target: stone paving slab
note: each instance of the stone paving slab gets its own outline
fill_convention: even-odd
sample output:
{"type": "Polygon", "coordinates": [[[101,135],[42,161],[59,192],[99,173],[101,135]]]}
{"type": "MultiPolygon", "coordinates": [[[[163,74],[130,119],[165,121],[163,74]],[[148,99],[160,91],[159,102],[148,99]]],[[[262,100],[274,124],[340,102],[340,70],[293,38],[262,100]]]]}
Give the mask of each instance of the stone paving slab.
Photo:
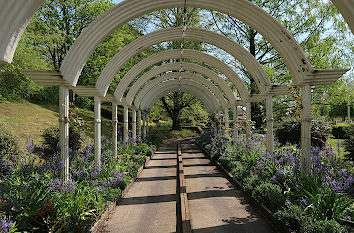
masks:
{"type": "Polygon", "coordinates": [[[147,165],[146,169],[144,169],[140,176],[122,200],[115,209],[108,220],[105,228],[105,232],[120,233],[167,233],[176,231],[176,202],[177,198],[176,191],[176,170],[177,158],[176,143],[161,146],[147,165]]]}
{"type": "Polygon", "coordinates": [[[194,233],[209,233],[213,232],[218,233],[231,233],[235,232],[246,233],[262,233],[275,232],[267,223],[256,210],[249,205],[243,196],[242,192],[234,188],[230,182],[225,178],[202,152],[196,144],[192,141],[182,142],[182,151],[184,168],[189,204],[192,228],[194,233]]]}

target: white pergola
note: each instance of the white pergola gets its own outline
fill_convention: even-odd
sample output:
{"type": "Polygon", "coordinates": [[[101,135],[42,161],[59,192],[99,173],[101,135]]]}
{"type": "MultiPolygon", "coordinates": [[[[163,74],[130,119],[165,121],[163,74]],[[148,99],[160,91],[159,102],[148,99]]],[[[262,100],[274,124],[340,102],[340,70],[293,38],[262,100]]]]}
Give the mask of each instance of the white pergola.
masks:
{"type": "MultiPolygon", "coordinates": [[[[172,71],[179,70],[180,63],[165,63],[171,59],[180,59],[181,50],[168,50],[151,55],[131,68],[119,83],[113,95],[106,94],[108,89],[117,72],[134,56],[152,46],[163,42],[181,39],[181,28],[159,30],[140,37],[123,48],[108,63],[99,77],[95,86],[77,86],[78,79],[87,60],[101,42],[115,30],[131,20],[143,15],[160,9],[184,7],[185,0],[125,0],[101,15],[84,30],[71,47],[62,64],[59,71],[24,71],[33,81],[41,85],[60,86],[60,95],[59,118],[61,156],[64,166],[62,174],[64,182],[69,179],[69,88],[81,96],[95,97],[95,160],[100,166],[101,140],[101,119],[100,106],[102,102],[112,102],[112,139],[113,154],[117,153],[117,105],[124,106],[124,143],[128,143],[128,110],[132,110],[132,141],[139,140],[148,133],[148,113],[155,102],[169,92],[181,90],[193,94],[202,101],[210,115],[220,116],[221,112],[225,112],[225,128],[229,127],[228,110],[233,109],[234,122],[237,122],[237,108],[242,105],[246,107],[247,122],[251,119],[251,103],[266,100],[267,122],[267,152],[273,153],[273,96],[286,94],[290,91],[283,85],[273,85],[263,68],[253,56],[239,44],[219,34],[198,28],[186,28],[184,39],[203,42],[220,48],[232,55],[248,70],[257,83],[259,94],[250,94],[242,80],[234,70],[220,60],[203,52],[184,49],[183,58],[202,62],[219,71],[231,82],[239,95],[235,95],[223,78],[213,71],[197,64],[182,62],[183,72],[180,86],[177,73],[172,71]],[[148,68],[152,68],[144,73],[148,68]]],[[[306,173],[310,159],[311,133],[311,86],[333,83],[345,73],[348,69],[324,70],[314,70],[301,47],[288,30],[269,14],[247,0],[187,0],[187,7],[201,8],[223,12],[240,20],[249,25],[264,36],[278,52],[288,69],[295,84],[301,87],[303,109],[302,113],[301,144],[301,168],[306,173]]],[[[10,63],[12,59],[19,40],[31,17],[45,0],[0,0],[0,55],[0,62],[10,63]]],[[[342,13],[353,31],[354,2],[350,0],[332,0],[342,13]]],[[[251,125],[247,124],[246,139],[250,139],[251,125]]],[[[234,136],[238,135],[237,124],[234,123],[234,136]]]]}

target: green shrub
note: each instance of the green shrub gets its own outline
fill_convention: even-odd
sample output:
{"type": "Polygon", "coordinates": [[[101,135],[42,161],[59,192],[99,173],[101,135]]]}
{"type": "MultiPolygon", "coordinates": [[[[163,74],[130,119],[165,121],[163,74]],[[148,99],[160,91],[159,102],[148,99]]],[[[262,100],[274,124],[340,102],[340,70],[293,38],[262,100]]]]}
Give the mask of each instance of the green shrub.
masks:
{"type": "Polygon", "coordinates": [[[252,193],[252,191],[257,185],[261,183],[261,181],[258,175],[254,174],[251,174],[251,175],[245,178],[244,181],[244,188],[245,192],[250,193],[252,193]]]}
{"type": "MultiPolygon", "coordinates": [[[[43,143],[45,147],[45,155],[50,155],[58,151],[58,147],[60,132],[58,127],[52,126],[54,127],[47,128],[42,135],[44,141],[43,143]]],[[[81,146],[83,139],[83,134],[77,129],[70,127],[69,132],[69,148],[73,150],[78,150],[81,146]]]]}
{"type": "Polygon", "coordinates": [[[285,197],[283,196],[281,187],[277,185],[272,183],[264,182],[255,187],[254,191],[253,189],[252,195],[258,202],[262,203],[272,210],[276,210],[283,206],[285,201],[285,197]]]}
{"type": "Polygon", "coordinates": [[[348,139],[349,137],[348,133],[347,133],[349,129],[349,132],[351,128],[354,128],[354,126],[350,125],[334,125],[332,126],[332,130],[331,132],[333,136],[337,139],[348,139]]]}
{"type": "Polygon", "coordinates": [[[249,170],[248,167],[243,164],[239,161],[232,161],[230,166],[232,167],[231,174],[232,172],[232,175],[240,179],[240,180],[244,180],[242,179],[249,174],[249,170]]]}
{"type": "Polygon", "coordinates": [[[305,218],[304,214],[304,210],[299,206],[291,204],[290,205],[278,211],[274,214],[275,218],[276,219],[283,224],[293,230],[299,231],[305,218]]]}
{"type": "Polygon", "coordinates": [[[18,154],[19,152],[18,139],[10,133],[8,132],[0,126],[0,156],[3,157],[18,154]]]}
{"type": "MultiPolygon", "coordinates": [[[[275,135],[280,143],[283,145],[287,144],[287,143],[300,145],[301,139],[301,121],[298,119],[295,120],[285,121],[280,124],[275,131],[275,135]]],[[[322,121],[317,120],[313,120],[311,130],[311,142],[312,146],[316,146],[322,148],[325,144],[327,140],[328,136],[330,132],[330,128],[328,124],[322,121]]]]}
{"type": "Polygon", "coordinates": [[[350,153],[345,156],[349,159],[349,160],[354,161],[354,126],[346,128],[346,134],[348,138],[344,140],[344,146],[346,151],[350,153]]]}
{"type": "Polygon", "coordinates": [[[83,109],[91,110],[93,105],[94,105],[94,101],[88,97],[77,96],[76,98],[75,96],[75,106],[76,106],[83,109]]]}
{"type": "Polygon", "coordinates": [[[15,101],[23,99],[28,99],[34,87],[34,85],[25,75],[20,72],[20,70],[13,65],[9,64],[0,67],[0,87],[1,99],[4,100],[11,101],[15,101]]]}
{"type": "Polygon", "coordinates": [[[303,232],[310,233],[334,233],[343,233],[348,231],[336,221],[334,220],[322,220],[313,223],[304,225],[304,229],[303,232]]]}

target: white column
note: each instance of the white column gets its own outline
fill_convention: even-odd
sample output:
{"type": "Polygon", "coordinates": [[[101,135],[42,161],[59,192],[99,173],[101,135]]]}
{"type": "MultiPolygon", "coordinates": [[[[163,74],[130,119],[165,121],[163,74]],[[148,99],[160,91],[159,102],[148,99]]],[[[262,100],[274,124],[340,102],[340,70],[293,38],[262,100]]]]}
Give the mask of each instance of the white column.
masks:
{"type": "Polygon", "coordinates": [[[69,179],[69,90],[66,86],[62,85],[60,85],[59,92],[59,122],[60,138],[59,136],[60,151],[62,164],[61,173],[61,178],[63,182],[67,182],[69,179]]]}
{"type": "Polygon", "coordinates": [[[136,128],[137,130],[136,123],[136,110],[134,109],[132,109],[132,142],[135,143],[136,143],[136,137],[137,139],[136,134],[137,136],[136,128]]]}
{"type": "Polygon", "coordinates": [[[123,134],[123,143],[125,146],[128,142],[128,138],[129,124],[128,126],[129,121],[128,116],[129,112],[128,111],[128,107],[126,106],[124,106],[123,115],[124,115],[123,134]]]}
{"type": "Polygon", "coordinates": [[[150,119],[149,117],[149,113],[146,114],[146,120],[147,128],[146,129],[148,135],[150,129],[149,127],[149,123],[150,119]]]}
{"type": "Polygon", "coordinates": [[[141,123],[141,112],[142,111],[138,110],[137,119],[138,126],[138,130],[137,137],[138,141],[141,141],[142,132],[141,128],[142,130],[141,123]]]}
{"type": "Polygon", "coordinates": [[[222,114],[220,110],[218,114],[219,130],[218,128],[220,135],[222,132],[222,120],[221,122],[222,118],[222,114]]]}
{"type": "Polygon", "coordinates": [[[251,140],[251,102],[246,102],[246,139],[247,145],[251,140]]]}
{"type": "Polygon", "coordinates": [[[233,117],[233,131],[234,139],[238,139],[238,107],[236,103],[234,110],[233,117]]]}
{"type": "Polygon", "coordinates": [[[219,131],[219,126],[218,115],[216,112],[214,115],[215,122],[214,123],[215,127],[214,130],[218,135],[219,131]]]}
{"type": "Polygon", "coordinates": [[[112,152],[114,156],[117,155],[118,142],[117,142],[118,124],[117,104],[116,102],[112,102],[112,136],[112,152]]]}
{"type": "Polygon", "coordinates": [[[147,132],[146,125],[146,115],[144,112],[143,117],[143,139],[147,138],[146,137],[147,132]]]}
{"type": "Polygon", "coordinates": [[[98,167],[101,167],[101,103],[100,98],[95,96],[94,99],[94,113],[95,117],[94,121],[95,125],[95,138],[94,136],[95,144],[95,161],[98,167]]]}
{"type": "Polygon", "coordinates": [[[273,116],[273,97],[270,95],[266,97],[266,122],[267,126],[266,141],[266,148],[268,153],[272,154],[274,150],[274,143],[273,124],[274,121],[273,116]]]}
{"type": "Polygon", "coordinates": [[[302,108],[301,123],[301,171],[306,174],[308,174],[311,161],[310,159],[311,153],[311,125],[312,121],[311,110],[311,86],[309,85],[305,85],[301,87],[302,94],[301,92],[302,103],[303,109],[302,108]]]}
{"type": "Polygon", "coordinates": [[[225,123],[225,134],[228,135],[229,135],[229,116],[228,111],[229,109],[227,108],[223,111],[225,111],[224,117],[225,123]]]}

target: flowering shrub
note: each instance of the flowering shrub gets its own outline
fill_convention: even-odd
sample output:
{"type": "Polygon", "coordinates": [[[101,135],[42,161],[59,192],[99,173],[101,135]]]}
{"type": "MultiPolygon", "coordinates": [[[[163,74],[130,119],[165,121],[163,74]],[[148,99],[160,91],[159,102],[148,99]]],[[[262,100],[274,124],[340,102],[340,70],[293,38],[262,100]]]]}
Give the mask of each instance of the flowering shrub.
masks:
{"type": "MultiPolygon", "coordinates": [[[[30,232],[36,231],[51,232],[87,232],[92,223],[98,218],[109,202],[118,198],[122,191],[137,174],[138,168],[144,164],[146,153],[153,153],[156,148],[145,144],[130,145],[126,147],[119,146],[117,156],[113,156],[110,147],[109,140],[104,139],[101,160],[102,166],[98,167],[95,162],[92,145],[86,141],[78,150],[70,151],[70,180],[64,184],[60,178],[61,163],[59,154],[55,153],[49,156],[44,160],[39,160],[39,155],[34,154],[33,145],[27,145],[28,156],[14,156],[0,160],[0,232],[11,232],[10,228],[30,232]],[[12,224],[11,218],[18,224],[12,224]]],[[[44,152],[40,148],[38,152],[44,152]]]]}
{"type": "Polygon", "coordinates": [[[199,144],[210,153],[213,159],[217,160],[243,184],[245,192],[264,205],[274,212],[274,216],[283,224],[295,231],[308,232],[331,232],[333,231],[320,231],[324,229],[337,229],[333,232],[345,232],[346,226],[352,224],[354,199],[352,198],[353,190],[352,162],[343,161],[335,157],[332,149],[328,147],[312,147],[311,168],[309,174],[304,175],[300,171],[300,149],[295,145],[287,144],[283,146],[277,145],[273,154],[265,152],[264,137],[253,135],[251,141],[247,144],[245,138],[241,137],[237,140],[224,135],[212,134],[203,134],[198,140],[199,144]]]}

